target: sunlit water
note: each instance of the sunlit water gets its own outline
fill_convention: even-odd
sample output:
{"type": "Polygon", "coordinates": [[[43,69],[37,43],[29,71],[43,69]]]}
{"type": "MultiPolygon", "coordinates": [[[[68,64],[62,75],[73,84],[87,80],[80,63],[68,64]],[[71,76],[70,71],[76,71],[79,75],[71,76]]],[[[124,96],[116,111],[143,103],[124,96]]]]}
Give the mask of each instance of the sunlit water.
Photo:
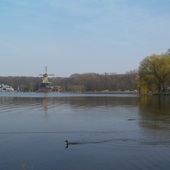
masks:
{"type": "Polygon", "coordinates": [[[170,96],[163,96],[162,97],[154,96],[123,95],[114,94],[84,94],[62,93],[0,93],[0,170],[79,170],[142,170],[170,170],[170,96]],[[72,143],[69,145],[64,144],[66,139],[72,143]]]}

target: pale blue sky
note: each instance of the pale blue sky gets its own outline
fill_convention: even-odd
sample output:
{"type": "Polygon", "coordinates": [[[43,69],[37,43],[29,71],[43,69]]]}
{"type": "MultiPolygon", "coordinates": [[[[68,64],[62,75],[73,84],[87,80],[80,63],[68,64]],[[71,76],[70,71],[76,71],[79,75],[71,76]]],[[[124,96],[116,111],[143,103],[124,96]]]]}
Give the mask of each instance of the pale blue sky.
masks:
{"type": "Polygon", "coordinates": [[[90,72],[101,73],[124,73],[131,70],[137,69],[141,60],[147,56],[154,53],[158,54],[163,53],[170,47],[170,0],[82,0],[0,0],[0,76],[37,76],[44,71],[47,65],[49,73],[53,73],[58,77],[67,77],[74,73],[86,73],[90,72]]]}

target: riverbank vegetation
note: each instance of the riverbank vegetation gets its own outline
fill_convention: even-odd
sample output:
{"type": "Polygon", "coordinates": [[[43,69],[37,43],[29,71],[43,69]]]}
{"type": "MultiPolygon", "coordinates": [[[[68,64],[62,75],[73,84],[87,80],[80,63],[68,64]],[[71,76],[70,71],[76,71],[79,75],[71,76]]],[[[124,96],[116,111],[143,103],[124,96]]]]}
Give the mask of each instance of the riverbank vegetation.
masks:
{"type": "MultiPolygon", "coordinates": [[[[170,94],[170,48],[166,53],[159,55],[155,54],[150,56],[145,57],[141,62],[139,66],[138,70],[129,71],[124,74],[109,73],[99,74],[95,73],[73,74],[69,77],[64,78],[58,77],[49,78],[49,80],[52,84],[54,86],[53,90],[59,90],[65,92],[103,92],[107,93],[115,91],[119,92],[130,91],[139,91],[140,94],[170,94]]],[[[42,77],[0,77],[0,84],[7,84],[11,86],[16,90],[23,91],[38,91],[39,86],[42,81],[42,77]]]]}
{"type": "Polygon", "coordinates": [[[139,84],[139,92],[142,94],[159,94],[168,93],[168,92],[170,85],[170,57],[167,52],[166,54],[156,55],[152,55],[145,58],[143,60],[140,64],[138,73],[139,77],[138,86],[139,84]]]}
{"type": "MultiPolygon", "coordinates": [[[[78,74],[74,74],[69,77],[63,78],[60,77],[50,78],[49,79],[53,86],[59,86],[61,91],[66,92],[98,92],[121,91],[133,91],[137,89],[137,75],[138,75],[137,71],[130,71],[124,74],[116,74],[114,73],[110,74],[106,73],[104,74],[90,73],[78,74]]],[[[37,91],[39,84],[40,86],[41,80],[42,82],[41,77],[0,77],[0,82],[11,85],[16,90],[18,89],[22,91],[37,91]]]]}

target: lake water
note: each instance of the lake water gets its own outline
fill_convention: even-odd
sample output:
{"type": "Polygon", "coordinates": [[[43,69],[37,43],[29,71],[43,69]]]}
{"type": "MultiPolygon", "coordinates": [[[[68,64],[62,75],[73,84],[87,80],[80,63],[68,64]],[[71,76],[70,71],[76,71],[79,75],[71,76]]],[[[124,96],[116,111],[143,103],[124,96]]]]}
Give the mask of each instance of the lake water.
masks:
{"type": "Polygon", "coordinates": [[[62,93],[0,93],[0,170],[170,170],[170,96],[145,96],[118,94],[84,94],[62,93]],[[68,145],[64,144],[66,139],[72,143],[68,145]]]}

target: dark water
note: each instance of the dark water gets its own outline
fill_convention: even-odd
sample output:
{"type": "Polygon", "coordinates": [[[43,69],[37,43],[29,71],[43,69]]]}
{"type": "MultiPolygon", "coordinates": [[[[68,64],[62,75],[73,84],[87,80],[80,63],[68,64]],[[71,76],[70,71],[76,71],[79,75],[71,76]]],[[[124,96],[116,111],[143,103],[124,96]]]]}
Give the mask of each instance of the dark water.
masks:
{"type": "Polygon", "coordinates": [[[161,96],[163,97],[153,96],[123,95],[103,95],[60,93],[50,93],[46,94],[38,93],[0,93],[0,170],[68,170],[135,170],[170,170],[170,96],[161,96]],[[67,140],[73,143],[67,146],[63,141],[67,140]]]}

